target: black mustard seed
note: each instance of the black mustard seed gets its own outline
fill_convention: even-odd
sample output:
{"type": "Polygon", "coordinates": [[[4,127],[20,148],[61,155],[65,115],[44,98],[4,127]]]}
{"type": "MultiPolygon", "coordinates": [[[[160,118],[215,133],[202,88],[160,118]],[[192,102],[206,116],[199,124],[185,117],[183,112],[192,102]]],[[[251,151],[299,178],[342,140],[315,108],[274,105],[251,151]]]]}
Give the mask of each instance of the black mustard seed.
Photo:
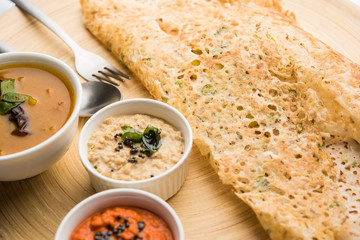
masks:
{"type": "Polygon", "coordinates": [[[125,231],[125,226],[122,224],[120,224],[118,228],[120,232],[121,230],[121,232],[125,231]]]}
{"type": "Polygon", "coordinates": [[[138,224],[137,232],[141,232],[145,227],[145,222],[143,221],[139,221],[138,224]]]}
{"type": "Polygon", "coordinates": [[[114,137],[115,139],[122,136],[122,133],[118,133],[114,135],[114,137]]]}
{"type": "Polygon", "coordinates": [[[138,162],[136,158],[134,157],[132,157],[128,159],[128,162],[131,163],[137,163],[138,162]]]}
{"type": "Polygon", "coordinates": [[[138,153],[139,150],[135,147],[134,147],[130,149],[130,154],[134,154],[138,153]]]}
{"type": "Polygon", "coordinates": [[[127,137],[126,137],[123,143],[125,146],[132,148],[133,147],[133,143],[131,139],[127,137]]]}
{"type": "Polygon", "coordinates": [[[129,228],[130,226],[130,222],[129,224],[128,218],[125,218],[124,220],[125,228],[129,228]]]}

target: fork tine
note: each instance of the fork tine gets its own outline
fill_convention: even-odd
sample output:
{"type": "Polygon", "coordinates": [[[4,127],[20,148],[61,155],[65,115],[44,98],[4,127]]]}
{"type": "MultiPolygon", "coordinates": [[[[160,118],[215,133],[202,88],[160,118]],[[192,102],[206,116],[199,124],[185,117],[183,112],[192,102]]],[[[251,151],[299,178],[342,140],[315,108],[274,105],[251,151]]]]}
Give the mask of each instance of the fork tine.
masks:
{"type": "Polygon", "coordinates": [[[107,77],[111,77],[123,82],[125,82],[124,79],[123,79],[117,75],[113,74],[109,69],[108,72],[99,71],[100,73],[107,77]]]}
{"type": "MultiPolygon", "coordinates": [[[[93,74],[92,76],[98,79],[99,80],[103,80],[109,83],[114,85],[119,86],[119,84],[107,78],[106,76],[104,77],[100,75],[97,75],[93,74]]],[[[100,70],[99,72],[101,73],[100,70]]]]}
{"type": "Polygon", "coordinates": [[[119,75],[127,79],[130,79],[130,76],[129,76],[117,69],[111,66],[112,67],[106,67],[104,68],[110,72],[115,75],[119,75]]]}

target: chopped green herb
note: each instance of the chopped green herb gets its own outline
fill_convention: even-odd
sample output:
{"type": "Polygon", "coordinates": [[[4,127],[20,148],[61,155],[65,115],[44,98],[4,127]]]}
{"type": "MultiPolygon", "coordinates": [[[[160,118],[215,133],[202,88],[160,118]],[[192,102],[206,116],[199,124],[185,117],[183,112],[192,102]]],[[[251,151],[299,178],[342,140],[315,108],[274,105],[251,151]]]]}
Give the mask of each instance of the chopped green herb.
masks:
{"type": "Polygon", "coordinates": [[[267,115],[268,120],[273,120],[275,115],[276,114],[272,112],[267,115]]]}
{"type": "Polygon", "coordinates": [[[301,123],[297,123],[296,125],[297,133],[301,133],[304,129],[303,124],[301,123]]]}
{"type": "Polygon", "coordinates": [[[176,80],[175,85],[179,85],[177,86],[181,87],[183,86],[183,82],[181,81],[177,81],[176,80]]]}
{"type": "Polygon", "coordinates": [[[221,54],[223,51],[223,49],[227,48],[227,46],[223,44],[223,43],[222,41],[220,46],[216,48],[211,51],[211,54],[214,55],[215,60],[216,59],[218,58],[217,54],[221,54]]]}
{"type": "Polygon", "coordinates": [[[109,41],[106,41],[106,46],[111,49],[112,48],[112,44],[111,41],[107,40],[109,41]]]}
{"type": "Polygon", "coordinates": [[[225,33],[228,29],[227,28],[223,26],[224,27],[219,28],[215,33],[214,35],[217,36],[223,33],[224,31],[225,33]]]}
{"type": "Polygon", "coordinates": [[[206,86],[205,84],[201,90],[201,93],[204,95],[214,95],[216,91],[216,88],[211,84],[206,84],[206,86]]]}
{"type": "Polygon", "coordinates": [[[352,164],[352,167],[355,168],[358,164],[355,160],[352,164]]]}
{"type": "Polygon", "coordinates": [[[166,96],[162,96],[161,98],[163,102],[167,102],[169,98],[166,96]]]}
{"type": "Polygon", "coordinates": [[[261,27],[261,23],[257,23],[256,26],[256,31],[258,31],[261,27]]]}
{"type": "Polygon", "coordinates": [[[336,201],[332,202],[329,206],[329,208],[332,208],[340,206],[340,204],[336,201]]]}
{"type": "Polygon", "coordinates": [[[270,188],[269,182],[266,177],[259,177],[253,184],[253,188],[258,190],[259,192],[263,192],[269,190],[270,188]]]}
{"type": "Polygon", "coordinates": [[[320,151],[325,145],[325,142],[323,140],[322,144],[318,143],[318,147],[320,151]]]}

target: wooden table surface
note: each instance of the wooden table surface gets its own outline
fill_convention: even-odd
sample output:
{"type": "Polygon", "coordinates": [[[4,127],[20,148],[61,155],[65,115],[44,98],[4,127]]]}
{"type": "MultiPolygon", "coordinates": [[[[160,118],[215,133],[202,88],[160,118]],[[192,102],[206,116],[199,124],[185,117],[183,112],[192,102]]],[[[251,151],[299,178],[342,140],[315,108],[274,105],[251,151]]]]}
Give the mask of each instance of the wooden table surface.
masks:
{"type": "MultiPolygon", "coordinates": [[[[95,192],[91,185],[87,172],[82,165],[77,152],[77,143],[78,135],[87,118],[80,118],[78,132],[70,148],[63,158],[42,174],[26,180],[10,182],[0,182],[0,239],[53,239],[58,226],[63,218],[72,207],[95,192]]],[[[269,238],[261,226],[252,210],[233,194],[230,187],[222,185],[217,176],[204,157],[200,156],[198,149],[194,146],[191,153],[188,176],[181,190],[172,198],[167,201],[178,214],[184,226],[186,238],[191,240],[214,239],[225,240],[229,239],[260,240],[269,238]]],[[[360,7],[349,1],[341,0],[284,0],[285,7],[295,12],[300,26],[304,28],[331,46],[356,62],[360,64],[360,7]]],[[[62,60],[74,69],[74,58],[70,49],[55,35],[45,27],[15,7],[0,15],[0,39],[20,51],[31,51],[44,53],[58,58],[62,60]]],[[[101,45],[82,25],[80,13],[80,6],[78,0],[32,0],[36,4],[66,31],[81,46],[102,56],[132,76],[132,80],[124,82],[120,87],[124,99],[138,97],[152,98],[136,78],[101,45]]]]}

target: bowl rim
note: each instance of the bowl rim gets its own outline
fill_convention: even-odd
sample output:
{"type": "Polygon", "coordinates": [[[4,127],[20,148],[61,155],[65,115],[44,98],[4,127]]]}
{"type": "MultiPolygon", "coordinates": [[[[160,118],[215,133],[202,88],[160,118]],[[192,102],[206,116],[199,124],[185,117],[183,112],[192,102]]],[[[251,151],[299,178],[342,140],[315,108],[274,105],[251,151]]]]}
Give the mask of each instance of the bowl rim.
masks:
{"type": "MultiPolygon", "coordinates": [[[[175,223],[176,227],[178,230],[180,240],[183,240],[185,235],[184,229],[180,219],[175,211],[167,202],[156,195],[146,191],[132,188],[116,188],[102,191],[89,196],[76,204],[65,216],[58,227],[55,236],[55,240],[60,239],[61,235],[64,234],[64,229],[68,221],[79,211],[84,209],[88,205],[92,204],[96,205],[97,204],[102,205],[102,200],[105,201],[112,197],[117,198],[115,197],[121,198],[122,195],[132,194],[132,196],[141,196],[142,200],[149,199],[154,202],[154,206],[158,204],[165,208],[165,209],[171,216],[175,223]]],[[[138,206],[139,207],[151,212],[157,215],[152,209],[148,209],[138,206]]],[[[104,209],[111,206],[105,206],[101,208],[104,209]]],[[[72,231],[77,227],[78,226],[73,226],[72,231]]],[[[95,213],[89,213],[88,216],[95,213]]],[[[80,221],[83,221],[86,217],[80,221]]],[[[112,206],[116,207],[116,205],[112,206]]],[[[126,205],[123,206],[126,207],[126,205]]]]}
{"type": "MultiPolygon", "coordinates": [[[[26,149],[22,151],[6,155],[0,156],[0,162],[4,162],[19,158],[29,154],[47,146],[51,144],[62,135],[70,127],[72,122],[78,117],[80,109],[81,101],[82,89],[81,85],[80,80],[74,71],[66,64],[61,60],[52,56],[41,53],[31,52],[9,52],[0,54],[0,61],[4,58],[10,61],[16,60],[20,63],[29,63],[29,58],[36,59],[36,63],[40,63],[51,67],[64,74],[68,79],[74,93],[74,107],[71,114],[63,126],[54,134],[45,140],[34,146],[26,149]],[[52,66],[57,65],[57,68],[52,66]],[[73,81],[69,79],[73,79],[73,81]]],[[[2,62],[0,65],[4,65],[2,62]]]]}
{"type": "MultiPolygon", "coordinates": [[[[191,126],[187,120],[178,110],[171,106],[165,103],[153,99],[143,98],[133,98],[116,102],[109,105],[103,108],[97,112],[86,122],[81,131],[79,136],[78,143],[78,150],[80,158],[83,164],[88,171],[104,181],[110,182],[114,184],[122,184],[130,186],[135,185],[151,182],[164,177],[170,174],[178,168],[178,166],[182,165],[188,157],[191,151],[192,147],[193,138],[191,126]],[[173,166],[169,169],[154,177],[140,180],[127,181],[123,180],[114,179],[103,175],[94,169],[87,157],[84,156],[85,153],[83,152],[87,150],[87,143],[85,147],[81,144],[84,134],[95,119],[100,118],[101,120],[101,115],[106,112],[118,107],[122,105],[129,104],[134,102],[143,102],[147,104],[157,104],[167,108],[177,115],[185,125],[188,133],[188,139],[189,143],[188,146],[185,146],[182,156],[178,162],[173,166]],[[84,151],[81,150],[84,149],[84,151]]],[[[101,122],[102,122],[107,118],[103,118],[101,122]]],[[[159,117],[154,116],[158,119],[159,117]]]]}

